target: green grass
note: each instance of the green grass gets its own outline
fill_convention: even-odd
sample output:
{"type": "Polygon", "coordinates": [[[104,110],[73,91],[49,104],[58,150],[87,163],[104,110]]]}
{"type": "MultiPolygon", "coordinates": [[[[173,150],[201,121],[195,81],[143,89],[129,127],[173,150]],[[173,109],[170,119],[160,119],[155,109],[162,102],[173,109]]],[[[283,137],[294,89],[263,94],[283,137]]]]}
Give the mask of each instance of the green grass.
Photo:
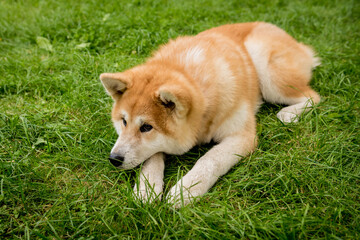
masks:
{"type": "MultiPolygon", "coordinates": [[[[358,1],[285,1],[221,0],[204,1],[122,1],[0,0],[0,238],[23,239],[118,239],[187,239],[360,239],[360,98],[359,94],[360,58],[360,5],[358,1]],[[257,20],[271,22],[283,28],[297,39],[313,46],[322,59],[322,65],[315,70],[312,85],[322,95],[322,102],[308,114],[304,115],[298,124],[284,125],[275,117],[281,106],[264,104],[258,115],[259,148],[252,155],[244,158],[197,203],[176,210],[163,201],[150,205],[142,204],[134,200],[131,194],[138,170],[120,171],[109,165],[107,157],[116,137],[110,118],[112,100],[105,93],[98,79],[100,73],[108,71],[121,71],[144,61],[157,46],[178,35],[190,35],[220,24],[257,20]]],[[[190,169],[198,157],[205,153],[209,146],[202,146],[183,156],[167,156],[165,176],[166,191],[176,182],[176,178],[190,169]]]]}

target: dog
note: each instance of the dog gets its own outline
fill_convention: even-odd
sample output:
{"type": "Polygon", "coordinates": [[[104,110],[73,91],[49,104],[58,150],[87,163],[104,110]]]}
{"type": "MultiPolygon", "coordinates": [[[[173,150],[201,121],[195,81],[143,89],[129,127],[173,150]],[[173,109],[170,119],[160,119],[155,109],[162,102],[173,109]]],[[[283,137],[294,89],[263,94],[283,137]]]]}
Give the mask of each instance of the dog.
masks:
{"type": "Polygon", "coordinates": [[[122,72],[101,74],[100,79],[108,94],[113,98],[112,121],[119,137],[111,151],[109,160],[116,167],[123,169],[130,169],[142,164],[139,181],[134,188],[134,195],[141,200],[150,202],[162,196],[164,169],[164,154],[184,154],[196,145],[213,141],[217,144],[197,161],[191,170],[171,188],[165,199],[177,207],[185,205],[204,194],[212,187],[219,177],[227,173],[243,157],[254,151],[257,145],[255,114],[264,100],[271,103],[289,105],[278,112],[277,117],[284,123],[296,122],[301,114],[320,102],[320,95],[309,86],[313,70],[320,62],[311,47],[298,42],[284,31],[276,26],[266,22],[252,22],[225,25],[210,29],[193,36],[179,37],[160,47],[145,63],[122,72]]]}

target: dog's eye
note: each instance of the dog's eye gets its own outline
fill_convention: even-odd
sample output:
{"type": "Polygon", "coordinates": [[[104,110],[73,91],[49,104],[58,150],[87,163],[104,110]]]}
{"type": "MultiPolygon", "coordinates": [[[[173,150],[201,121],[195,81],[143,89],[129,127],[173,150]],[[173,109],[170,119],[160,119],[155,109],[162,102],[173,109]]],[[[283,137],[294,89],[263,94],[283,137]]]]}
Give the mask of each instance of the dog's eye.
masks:
{"type": "Polygon", "coordinates": [[[140,130],[143,134],[143,132],[147,132],[151,131],[153,127],[151,125],[147,124],[143,124],[140,128],[140,130]]]}
{"type": "Polygon", "coordinates": [[[126,127],[127,123],[125,119],[123,118],[122,120],[125,127],[126,127]]]}

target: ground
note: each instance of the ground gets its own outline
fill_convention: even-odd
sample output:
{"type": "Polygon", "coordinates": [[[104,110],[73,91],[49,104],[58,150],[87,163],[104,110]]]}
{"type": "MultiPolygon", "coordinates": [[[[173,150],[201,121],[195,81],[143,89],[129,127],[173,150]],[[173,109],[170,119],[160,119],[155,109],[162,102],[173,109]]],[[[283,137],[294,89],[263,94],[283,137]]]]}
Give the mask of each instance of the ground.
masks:
{"type": "MultiPolygon", "coordinates": [[[[311,239],[315,238],[342,239],[360,239],[360,138],[359,134],[360,110],[359,94],[360,58],[360,1],[300,1],[205,0],[193,1],[154,1],[96,0],[80,1],[0,0],[0,238],[23,239],[36,238],[77,239],[136,238],[155,239],[165,238],[184,239],[311,239]],[[116,137],[110,118],[112,101],[101,86],[99,76],[101,72],[121,71],[144,61],[158,46],[179,35],[191,35],[221,24],[261,20],[273,23],[284,29],[298,40],[313,46],[322,60],[322,65],[315,70],[311,86],[322,95],[322,102],[300,119],[299,123],[284,125],[275,116],[282,106],[264,104],[257,115],[259,147],[252,155],[244,158],[198,202],[178,210],[163,201],[148,205],[137,202],[131,193],[139,169],[120,171],[109,165],[107,158],[116,137]]],[[[182,156],[167,156],[165,179],[165,192],[193,166],[195,160],[205,153],[209,146],[201,146],[182,156]]]]}

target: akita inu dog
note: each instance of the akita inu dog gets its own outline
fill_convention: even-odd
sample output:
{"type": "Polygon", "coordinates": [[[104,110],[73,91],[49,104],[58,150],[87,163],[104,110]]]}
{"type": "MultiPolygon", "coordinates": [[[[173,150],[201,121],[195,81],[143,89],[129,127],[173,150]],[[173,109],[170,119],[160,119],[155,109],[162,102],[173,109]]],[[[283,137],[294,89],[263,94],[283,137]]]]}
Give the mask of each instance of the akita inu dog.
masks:
{"type": "Polygon", "coordinates": [[[255,115],[263,99],[269,102],[290,105],[282,109],[276,116],[284,123],[294,122],[298,120],[299,115],[321,100],[319,95],[309,87],[313,67],[321,64],[310,47],[296,41],[284,31],[272,24],[259,22],[224,25],[202,32],[195,36],[180,37],[161,47],[143,64],[120,73],[104,73],[99,77],[108,93],[115,101],[112,112],[112,120],[119,136],[110,154],[110,161],[114,166],[124,169],[134,168],[144,162],[141,170],[139,184],[135,186],[135,193],[140,199],[150,201],[161,195],[163,188],[164,154],[183,154],[196,145],[213,141],[218,143],[198,160],[192,169],[172,187],[167,196],[167,200],[179,206],[189,203],[193,198],[205,194],[219,178],[238,162],[241,157],[253,152],[257,144],[255,115]]]}

